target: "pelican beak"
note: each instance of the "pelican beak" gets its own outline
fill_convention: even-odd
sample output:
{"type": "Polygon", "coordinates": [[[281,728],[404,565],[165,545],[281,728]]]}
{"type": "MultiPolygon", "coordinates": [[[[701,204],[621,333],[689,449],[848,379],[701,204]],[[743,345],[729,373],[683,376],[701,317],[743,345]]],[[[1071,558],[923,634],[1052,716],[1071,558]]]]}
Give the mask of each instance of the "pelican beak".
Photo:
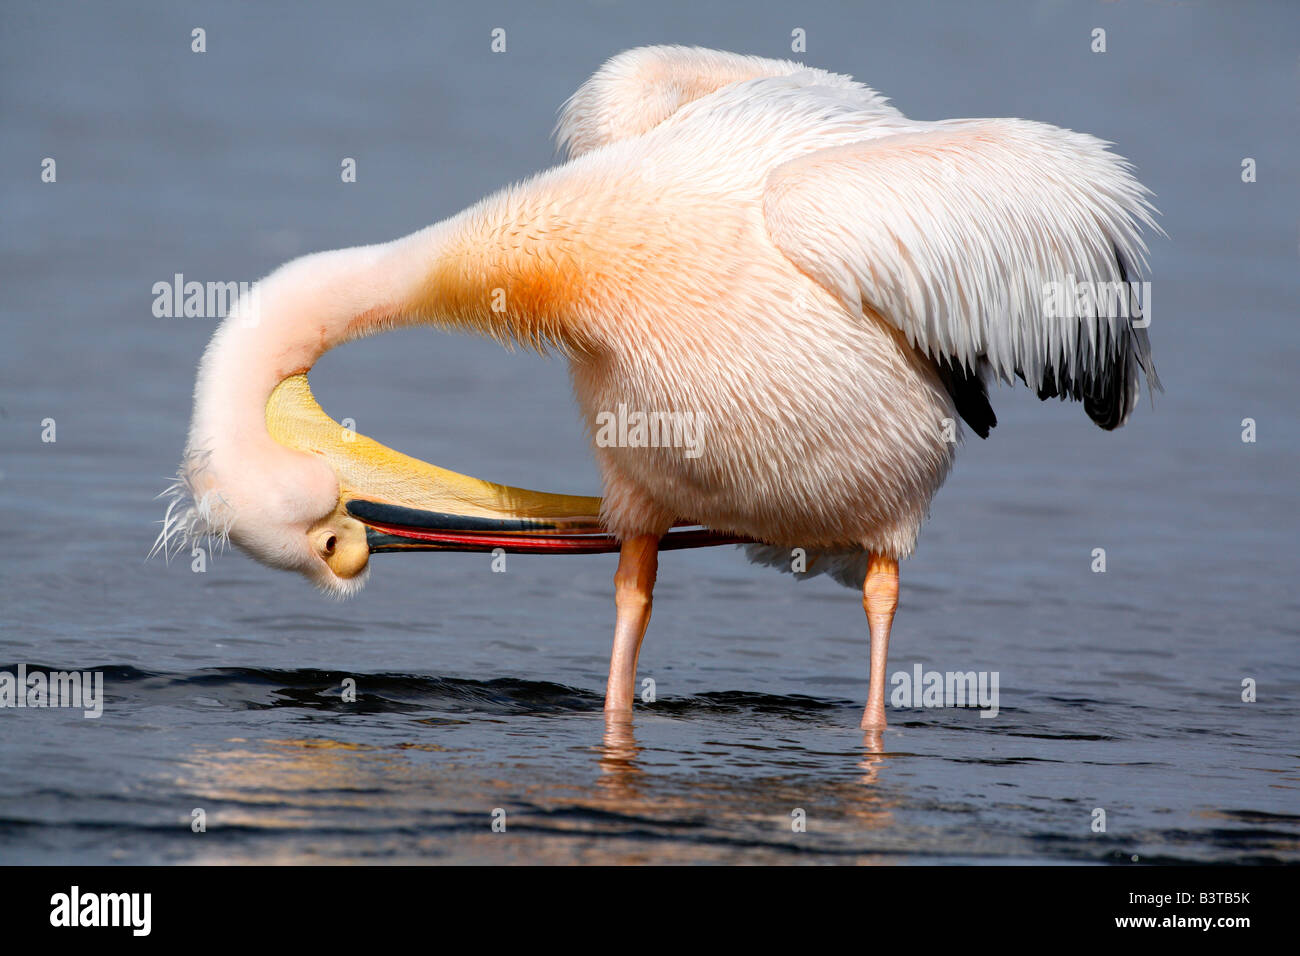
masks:
{"type": "MultiPolygon", "coordinates": [[[[554,494],[500,485],[443,469],[397,452],[336,422],[325,413],[312,396],[305,373],[284,379],[269,398],[265,413],[268,431],[279,444],[325,458],[337,476],[341,493],[336,513],[345,514],[363,525],[370,553],[409,551],[458,551],[574,554],[618,551],[620,542],[600,523],[600,498],[554,494]]],[[[684,525],[663,537],[662,550],[744,542],[748,539],[684,525]]]]}

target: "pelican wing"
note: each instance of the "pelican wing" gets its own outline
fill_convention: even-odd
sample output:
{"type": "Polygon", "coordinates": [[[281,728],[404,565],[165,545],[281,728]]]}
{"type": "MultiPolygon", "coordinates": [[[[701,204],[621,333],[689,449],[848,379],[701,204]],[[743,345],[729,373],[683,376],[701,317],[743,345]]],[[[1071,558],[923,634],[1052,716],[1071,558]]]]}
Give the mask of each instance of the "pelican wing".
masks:
{"type": "Polygon", "coordinates": [[[791,261],[854,312],[877,317],[899,328],[913,346],[935,360],[942,373],[982,377],[987,369],[1008,382],[1019,376],[1043,398],[1057,396],[1084,401],[1087,413],[1105,429],[1126,421],[1138,398],[1140,369],[1157,389],[1144,322],[1128,314],[1133,304],[1126,285],[1147,265],[1140,227],[1156,229],[1146,191],[1129,172],[1130,166],[1094,137],[1015,118],[916,123],[916,131],[815,151],[776,167],[768,176],[763,212],[771,239],[791,261]]]}
{"type": "Polygon", "coordinates": [[[628,50],[609,59],[562,105],[554,136],[570,160],[605,145],[643,134],[670,118],[685,106],[731,84],[761,78],[803,75],[809,84],[832,89],[855,100],[861,107],[896,116],[900,115],[880,94],[846,76],[806,66],[800,63],[684,46],[649,46],[628,50]]]}

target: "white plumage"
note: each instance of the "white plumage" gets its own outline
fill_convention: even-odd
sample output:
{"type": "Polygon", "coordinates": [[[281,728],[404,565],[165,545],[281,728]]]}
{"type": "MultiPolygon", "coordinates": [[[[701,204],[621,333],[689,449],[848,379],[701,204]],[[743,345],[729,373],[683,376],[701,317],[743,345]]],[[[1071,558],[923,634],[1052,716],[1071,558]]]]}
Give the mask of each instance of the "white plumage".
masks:
{"type": "Polygon", "coordinates": [[[1132,336],[1135,352],[1126,367],[1126,418],[1137,398],[1138,368],[1153,376],[1146,336],[1119,315],[1047,316],[1045,286],[1048,282],[1113,283],[1135,279],[1148,264],[1140,227],[1158,231],[1147,191],[1130,173],[1131,166],[1096,137],[1022,119],[909,120],[875,91],[851,78],[795,63],[680,46],[638,48],[610,59],[563,107],[555,136],[572,158],[613,142],[644,134],[669,119],[700,120],[683,108],[709,95],[701,110],[716,123],[719,142],[740,152],[759,144],[746,139],[777,139],[791,121],[800,126],[790,145],[820,132],[844,145],[804,148],[797,157],[769,169],[762,208],[771,239],[796,266],[834,294],[850,312],[867,310],[905,332],[908,342],[933,358],[947,358],[972,370],[983,366],[1008,383],[1019,377],[1038,390],[1049,373],[1057,382],[1098,374],[1112,351],[1132,336]],[[741,130],[727,129],[734,101],[742,103],[741,130]],[[742,84],[727,98],[711,95],[728,84],[742,84]],[[753,122],[755,105],[772,123],[753,122]]]}
{"type": "Polygon", "coordinates": [[[593,436],[600,416],[619,408],[690,415],[706,424],[703,452],[692,457],[673,447],[593,447],[604,485],[604,520],[625,544],[618,580],[619,618],[607,706],[630,707],[635,657],[648,615],[657,540],[683,519],[766,542],[750,556],[787,567],[792,547],[812,552],[811,566],[864,587],[873,634],[872,689],[865,726],[883,726],[883,654],[897,590],[897,558],[907,555],[956,451],[951,424],[960,415],[983,435],[995,422],[984,385],[987,376],[1023,380],[1041,396],[1076,398],[1099,425],[1117,428],[1134,408],[1143,371],[1156,384],[1145,330],[1122,315],[1052,313],[1047,285],[1135,281],[1146,260],[1140,230],[1155,227],[1146,194],[1124,161],[1091,136],[1017,118],[914,122],[851,78],[793,63],[682,47],[649,47],[614,56],[565,103],[555,132],[570,161],[486,199],[443,223],[388,244],[303,257],[261,283],[262,319],[253,329],[226,322],[203,360],[182,486],[207,507],[172,519],[187,534],[218,521],[234,542],[269,564],[296,568],[337,593],[352,589],[312,546],[338,504],[337,482],[323,462],[276,445],[265,432],[264,409],[272,389],[340,343],[400,324],[425,321],[562,351],[569,356],[576,398],[593,436]]]}

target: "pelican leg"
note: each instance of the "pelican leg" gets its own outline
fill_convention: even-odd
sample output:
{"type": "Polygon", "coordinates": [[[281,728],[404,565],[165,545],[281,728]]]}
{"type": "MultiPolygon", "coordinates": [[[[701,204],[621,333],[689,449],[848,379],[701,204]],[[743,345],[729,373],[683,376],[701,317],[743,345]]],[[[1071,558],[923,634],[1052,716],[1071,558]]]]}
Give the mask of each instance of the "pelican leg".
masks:
{"type": "Polygon", "coordinates": [[[864,730],[882,730],[886,727],[885,705],[886,671],[890,632],[898,598],[899,586],[898,563],[896,559],[871,553],[863,590],[863,605],[868,618],[870,634],[870,671],[868,699],[861,725],[864,730]]]}
{"type": "Polygon", "coordinates": [[[640,647],[650,619],[653,590],[657,572],[659,535],[642,535],[622,542],[618,567],[615,577],[615,597],[617,620],[608,678],[605,706],[605,712],[630,712],[633,705],[637,663],[640,647]]]}

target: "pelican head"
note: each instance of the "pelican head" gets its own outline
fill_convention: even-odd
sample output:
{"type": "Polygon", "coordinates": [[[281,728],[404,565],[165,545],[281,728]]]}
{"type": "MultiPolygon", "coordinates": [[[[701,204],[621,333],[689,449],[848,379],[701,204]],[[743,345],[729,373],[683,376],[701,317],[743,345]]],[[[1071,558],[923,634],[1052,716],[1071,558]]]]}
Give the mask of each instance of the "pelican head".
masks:
{"type": "Polygon", "coordinates": [[[155,549],[170,554],[198,549],[207,541],[222,548],[228,541],[269,567],[299,572],[324,592],[341,597],[358,592],[367,578],[370,551],[364,525],[341,507],[339,481],[329,462],[319,456],[285,446],[282,450],[266,449],[255,459],[230,446],[215,443],[209,447],[188,448],[175,480],[165,494],[170,500],[155,549]]]}
{"type": "Polygon", "coordinates": [[[599,523],[600,499],[538,492],[491,483],[440,468],[395,451],[334,421],[317,403],[302,372],[282,380],[266,404],[264,433],[272,443],[250,442],[259,452],[219,443],[190,448],[167,495],[171,499],[155,549],[170,553],[195,548],[204,540],[229,541],[265,565],[301,573],[323,591],[341,597],[351,596],[366,583],[370,553],[436,550],[489,551],[499,548],[518,553],[591,553],[618,548],[599,523]]]}

